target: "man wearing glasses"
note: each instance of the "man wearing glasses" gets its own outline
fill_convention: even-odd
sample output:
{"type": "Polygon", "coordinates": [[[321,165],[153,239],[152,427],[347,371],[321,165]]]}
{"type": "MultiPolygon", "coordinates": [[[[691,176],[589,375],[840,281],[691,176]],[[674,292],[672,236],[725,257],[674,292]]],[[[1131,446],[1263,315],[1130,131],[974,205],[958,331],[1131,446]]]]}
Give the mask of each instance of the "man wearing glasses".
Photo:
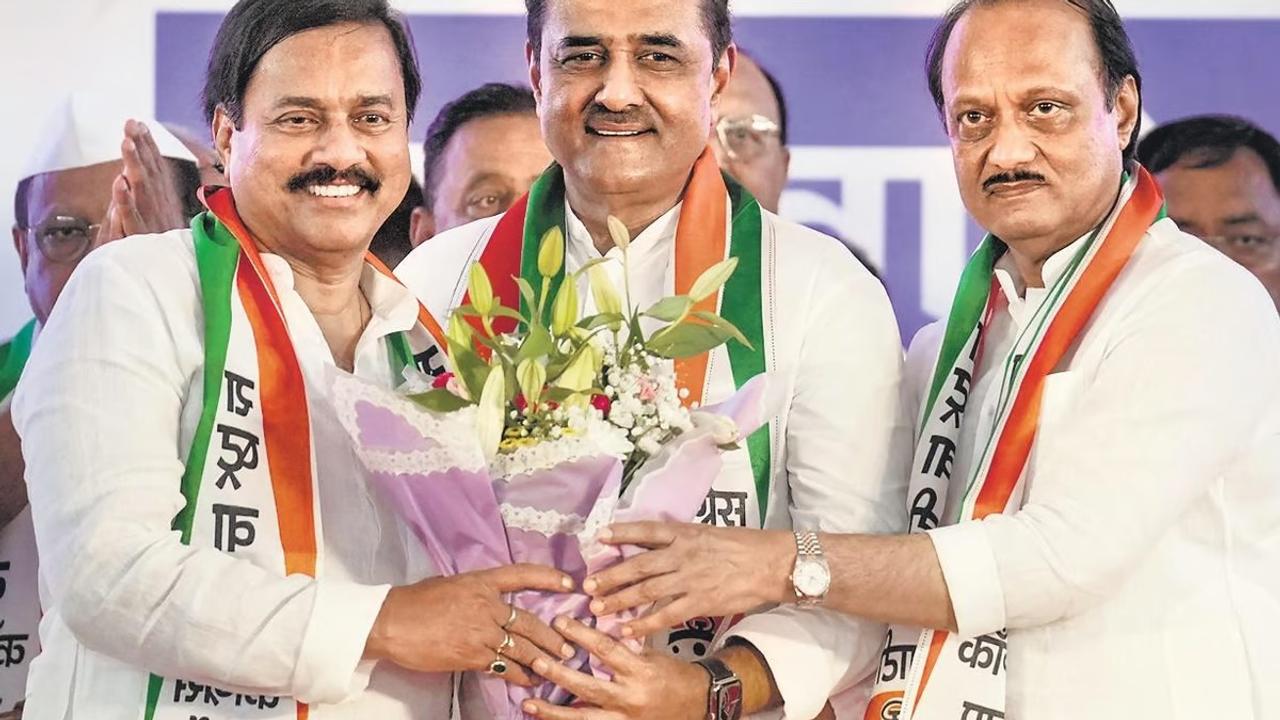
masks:
{"type": "Polygon", "coordinates": [[[787,147],[787,111],[782,90],[776,79],[751,57],[740,51],[734,72],[720,99],[713,143],[719,164],[755,196],[764,209],[777,214],[782,192],[787,182],[791,154],[787,147]]]}
{"type": "Polygon", "coordinates": [[[18,716],[8,714],[23,698],[27,665],[39,650],[34,636],[40,610],[36,595],[36,558],[34,537],[23,477],[24,467],[9,405],[38,329],[46,322],[65,283],[82,258],[95,247],[128,234],[163,231],[184,225],[189,220],[183,199],[193,196],[199,179],[193,156],[161,124],[118,120],[85,97],[75,97],[60,108],[48,136],[34,154],[15,191],[13,238],[34,318],[10,340],[0,345],[0,617],[6,621],[0,635],[0,663],[7,668],[0,683],[0,718],[18,716]]]}
{"type": "Polygon", "coordinates": [[[1252,272],[1263,283],[1280,309],[1280,143],[1264,130],[1241,118],[1226,116],[1199,116],[1167,124],[1151,132],[1142,142],[1138,152],[1141,162],[1153,172],[1164,189],[1170,215],[1185,232],[1198,236],[1252,272]]]}

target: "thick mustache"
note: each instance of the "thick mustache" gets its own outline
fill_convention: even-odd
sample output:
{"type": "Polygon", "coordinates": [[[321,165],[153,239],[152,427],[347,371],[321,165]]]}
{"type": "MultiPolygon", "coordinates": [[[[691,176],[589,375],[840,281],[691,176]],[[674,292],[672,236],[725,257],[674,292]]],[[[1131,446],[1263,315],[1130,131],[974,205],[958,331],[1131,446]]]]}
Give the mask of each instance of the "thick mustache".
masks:
{"type": "Polygon", "coordinates": [[[1019,171],[999,173],[990,177],[984,181],[983,186],[984,191],[989,191],[992,187],[1001,184],[1030,181],[1044,182],[1045,178],[1041,175],[1032,171],[1019,170],[1019,171]]]}
{"type": "Polygon", "coordinates": [[[608,110],[600,106],[594,106],[587,111],[585,122],[589,125],[598,122],[605,124],[651,128],[655,126],[648,113],[640,112],[617,112],[608,110]]]}
{"type": "Polygon", "coordinates": [[[354,166],[343,171],[339,171],[331,166],[323,165],[295,175],[289,180],[287,187],[292,192],[299,192],[313,185],[325,185],[337,182],[344,182],[356,185],[372,194],[376,194],[381,186],[381,182],[370,173],[358,167],[354,166]]]}

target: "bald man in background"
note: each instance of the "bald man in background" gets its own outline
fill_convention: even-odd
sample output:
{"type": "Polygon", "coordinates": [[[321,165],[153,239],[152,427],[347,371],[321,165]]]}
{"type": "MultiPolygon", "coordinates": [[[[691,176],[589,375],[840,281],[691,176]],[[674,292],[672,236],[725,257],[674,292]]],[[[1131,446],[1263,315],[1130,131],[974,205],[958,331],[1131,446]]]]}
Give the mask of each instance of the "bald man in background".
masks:
{"type": "Polygon", "coordinates": [[[782,192],[787,183],[790,161],[786,103],[780,84],[768,71],[748,54],[740,50],[737,64],[716,108],[716,123],[713,133],[713,143],[720,166],[746,187],[766,210],[777,214],[782,192]]]}

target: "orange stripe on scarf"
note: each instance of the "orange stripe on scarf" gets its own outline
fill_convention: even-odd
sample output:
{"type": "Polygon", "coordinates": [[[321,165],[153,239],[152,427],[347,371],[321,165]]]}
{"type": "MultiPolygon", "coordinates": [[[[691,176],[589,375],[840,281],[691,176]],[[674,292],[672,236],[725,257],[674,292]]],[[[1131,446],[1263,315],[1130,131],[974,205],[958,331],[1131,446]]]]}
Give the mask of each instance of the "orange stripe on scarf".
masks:
{"type": "MultiPolygon", "coordinates": [[[[700,275],[710,267],[725,259],[727,238],[727,190],[718,165],[709,147],[696,162],[685,193],[676,234],[675,289],[676,294],[687,294],[700,275]]],[[[678,387],[688,389],[688,396],[683,400],[686,406],[693,407],[702,403],[710,357],[709,352],[686,358],[676,359],[674,363],[678,387]]],[[[696,303],[692,311],[718,312],[717,302],[723,291],[696,303]]]]}

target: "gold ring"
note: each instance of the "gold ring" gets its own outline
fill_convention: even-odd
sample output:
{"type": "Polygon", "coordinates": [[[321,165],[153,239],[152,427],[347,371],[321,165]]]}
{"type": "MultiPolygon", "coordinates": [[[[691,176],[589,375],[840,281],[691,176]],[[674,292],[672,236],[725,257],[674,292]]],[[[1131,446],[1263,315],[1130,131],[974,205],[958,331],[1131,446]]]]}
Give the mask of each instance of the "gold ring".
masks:
{"type": "Polygon", "coordinates": [[[495,651],[501,656],[504,650],[507,650],[513,648],[515,643],[514,640],[510,634],[504,631],[504,638],[502,642],[495,651]]]}
{"type": "Polygon", "coordinates": [[[510,605],[510,614],[507,620],[500,626],[503,631],[508,631],[517,619],[517,610],[514,605],[510,605]]]}

